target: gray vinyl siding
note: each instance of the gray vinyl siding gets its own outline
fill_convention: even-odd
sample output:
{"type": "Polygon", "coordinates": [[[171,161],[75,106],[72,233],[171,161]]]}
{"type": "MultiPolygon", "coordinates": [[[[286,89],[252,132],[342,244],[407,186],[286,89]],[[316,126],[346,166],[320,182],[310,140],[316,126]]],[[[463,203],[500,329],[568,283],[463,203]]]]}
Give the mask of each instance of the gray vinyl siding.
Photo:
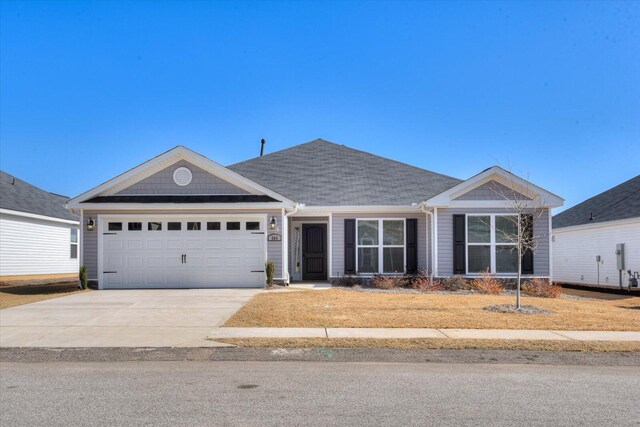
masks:
{"type": "MultiPolygon", "coordinates": [[[[272,215],[278,219],[278,229],[275,231],[281,235],[281,227],[283,220],[281,210],[266,210],[258,211],[252,210],[240,209],[234,211],[222,210],[184,210],[179,212],[168,210],[155,210],[151,211],[131,210],[84,210],[84,222],[83,235],[81,248],[83,264],[87,266],[89,280],[98,281],[98,215],[117,214],[133,215],[164,214],[178,214],[186,216],[193,214],[223,214],[231,216],[234,214],[246,213],[267,215],[267,223],[272,215]],[[86,231],[86,222],[91,216],[95,221],[95,227],[93,231],[86,231]]],[[[284,278],[282,258],[284,241],[277,242],[267,241],[267,259],[274,261],[276,268],[276,279],[284,278]]],[[[269,234],[269,228],[266,233],[269,234]]]]}
{"type": "MultiPolygon", "coordinates": [[[[449,276],[453,275],[453,214],[474,214],[479,213],[494,214],[509,213],[513,214],[513,210],[502,208],[453,208],[445,209],[438,209],[437,215],[438,241],[438,276],[449,276]]],[[[537,248],[534,254],[534,276],[549,276],[549,210],[546,208],[542,215],[535,215],[534,230],[534,236],[537,241],[537,248]]]]}
{"type": "Polygon", "coordinates": [[[471,190],[454,199],[457,200],[503,200],[510,195],[515,195],[514,200],[531,200],[530,198],[516,191],[515,191],[504,185],[495,181],[490,181],[471,190]]]}
{"type": "Polygon", "coordinates": [[[180,160],[172,165],[116,193],[118,195],[155,195],[160,194],[183,195],[205,194],[220,195],[230,195],[249,194],[248,192],[184,160],[180,160]],[[173,172],[180,167],[187,167],[192,173],[192,180],[190,184],[186,186],[180,186],[175,183],[173,179],[173,172]]]}
{"type": "Polygon", "coordinates": [[[332,235],[331,243],[332,247],[332,276],[339,276],[344,274],[344,220],[351,218],[355,219],[370,218],[416,218],[418,227],[418,237],[417,241],[418,247],[418,268],[427,270],[428,247],[427,244],[427,227],[426,214],[419,212],[415,214],[397,214],[381,213],[377,214],[349,213],[334,213],[332,217],[332,227],[331,231],[332,235]]]}

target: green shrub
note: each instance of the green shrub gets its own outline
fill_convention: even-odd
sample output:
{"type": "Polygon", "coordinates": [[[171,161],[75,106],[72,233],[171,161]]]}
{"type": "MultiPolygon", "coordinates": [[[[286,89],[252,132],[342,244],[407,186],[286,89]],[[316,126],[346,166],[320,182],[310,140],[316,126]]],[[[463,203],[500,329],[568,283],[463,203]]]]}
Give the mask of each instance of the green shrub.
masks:
{"type": "Polygon", "coordinates": [[[537,297],[551,298],[555,298],[559,297],[561,293],[561,288],[557,285],[552,283],[547,279],[535,278],[525,281],[522,285],[522,291],[525,295],[537,297]]]}
{"type": "Polygon", "coordinates": [[[273,261],[269,260],[265,263],[265,270],[266,274],[267,286],[272,287],[273,285],[273,281],[275,273],[275,264],[273,261]]]}
{"type": "Polygon", "coordinates": [[[441,283],[444,288],[444,290],[449,291],[459,291],[468,289],[467,281],[464,277],[460,276],[453,276],[442,279],[441,283]]]}
{"type": "Polygon", "coordinates": [[[79,274],[79,278],[81,287],[86,290],[88,287],[88,272],[87,267],[84,265],[80,267],[79,274]]]}
{"type": "Polygon", "coordinates": [[[371,279],[370,283],[372,287],[380,289],[388,289],[401,288],[406,285],[407,279],[403,276],[394,276],[380,275],[376,275],[371,279]]]}

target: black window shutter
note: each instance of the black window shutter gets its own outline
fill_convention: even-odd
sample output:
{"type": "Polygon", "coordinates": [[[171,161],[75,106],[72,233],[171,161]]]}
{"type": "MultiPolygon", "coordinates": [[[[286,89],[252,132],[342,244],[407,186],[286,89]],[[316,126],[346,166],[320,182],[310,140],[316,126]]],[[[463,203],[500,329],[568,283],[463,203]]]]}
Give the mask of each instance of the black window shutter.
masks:
{"type": "Polygon", "coordinates": [[[356,244],[355,246],[356,238],[356,219],[345,219],[344,222],[344,239],[345,261],[344,259],[345,267],[345,274],[355,274],[356,272],[355,259],[356,261],[356,244]]]}
{"type": "Polygon", "coordinates": [[[406,260],[407,264],[406,269],[406,273],[411,274],[415,274],[417,271],[418,254],[417,235],[417,219],[413,218],[407,218],[406,221],[406,260]]]}
{"type": "MultiPolygon", "coordinates": [[[[526,249],[522,255],[522,274],[534,274],[534,262],[533,253],[531,249],[526,249]]],[[[526,225],[524,225],[524,233],[526,233],[525,239],[529,241],[533,240],[533,215],[529,214],[522,214],[522,223],[526,225]]]]}
{"type": "Polygon", "coordinates": [[[453,217],[453,274],[466,274],[465,249],[466,242],[465,223],[465,214],[455,214],[453,217]]]}

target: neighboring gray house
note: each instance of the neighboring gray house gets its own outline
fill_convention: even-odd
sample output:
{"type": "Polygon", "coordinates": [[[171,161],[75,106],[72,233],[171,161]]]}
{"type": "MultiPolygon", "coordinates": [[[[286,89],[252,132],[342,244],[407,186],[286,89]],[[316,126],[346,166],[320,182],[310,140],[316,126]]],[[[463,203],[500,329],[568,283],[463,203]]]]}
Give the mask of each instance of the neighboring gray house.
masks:
{"type": "Polygon", "coordinates": [[[81,263],[88,267],[90,278],[104,288],[263,286],[264,282],[264,262],[271,259],[276,265],[276,279],[283,282],[295,280],[322,280],[346,274],[374,275],[412,273],[423,270],[435,276],[476,275],[486,270],[505,277],[514,276],[518,258],[507,243],[500,243],[496,236],[505,215],[514,215],[510,202],[494,189],[507,188],[543,214],[536,217],[534,230],[539,249],[525,261],[527,276],[550,277],[550,209],[562,205],[562,199],[498,167],[493,167],[464,181],[319,139],[226,167],[183,147],[179,146],[71,200],[67,205],[81,215],[81,263]]]}
{"type": "Polygon", "coordinates": [[[68,197],[47,192],[0,170],[0,277],[34,275],[77,274],[79,268],[78,257],[79,253],[78,236],[79,218],[64,207],[68,197]]]}
{"type": "Polygon", "coordinates": [[[640,270],[640,175],[633,178],[560,213],[553,217],[553,272],[555,280],[563,283],[608,288],[627,288],[629,284],[629,269],[634,277],[638,278],[640,270]]]}

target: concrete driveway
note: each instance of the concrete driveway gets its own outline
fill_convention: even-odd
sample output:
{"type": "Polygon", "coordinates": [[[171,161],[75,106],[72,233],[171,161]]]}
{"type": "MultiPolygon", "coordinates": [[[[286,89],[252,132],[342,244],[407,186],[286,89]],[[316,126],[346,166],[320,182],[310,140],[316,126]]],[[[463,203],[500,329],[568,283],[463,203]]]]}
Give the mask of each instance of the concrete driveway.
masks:
{"type": "Polygon", "coordinates": [[[0,346],[9,347],[193,347],[222,345],[205,339],[213,329],[221,325],[261,289],[195,289],[190,290],[111,290],[95,291],[67,296],[0,310],[0,346]]]}

